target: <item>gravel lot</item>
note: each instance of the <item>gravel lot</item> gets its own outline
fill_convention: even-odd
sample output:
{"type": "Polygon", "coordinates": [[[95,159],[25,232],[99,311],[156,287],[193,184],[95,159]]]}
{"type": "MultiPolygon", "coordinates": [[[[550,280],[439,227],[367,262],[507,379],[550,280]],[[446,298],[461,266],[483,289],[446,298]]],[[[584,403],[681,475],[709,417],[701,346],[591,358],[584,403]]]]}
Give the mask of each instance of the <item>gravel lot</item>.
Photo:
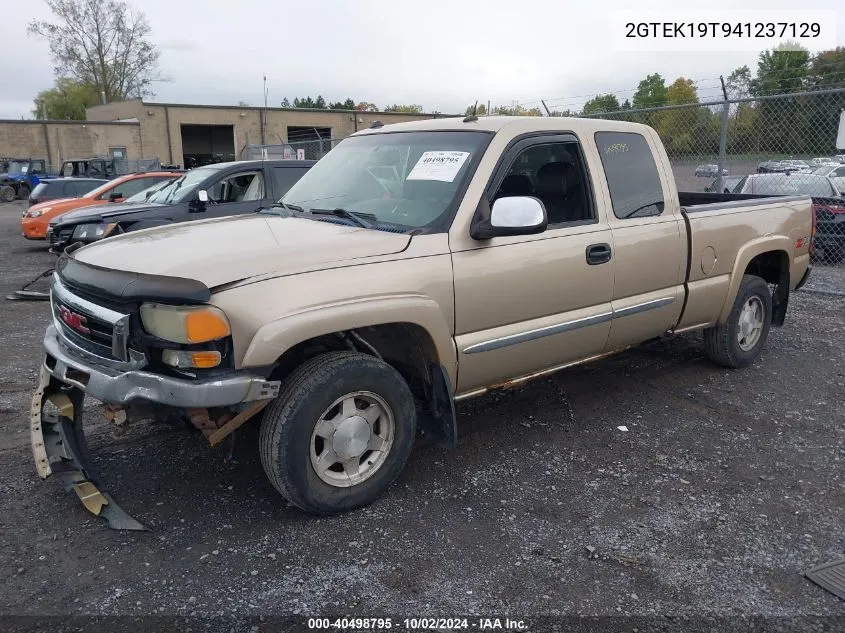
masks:
{"type": "MultiPolygon", "coordinates": [[[[793,296],[786,328],[772,331],[766,351],[753,368],[733,372],[707,363],[695,335],[664,341],[501,394],[459,405],[460,448],[452,452],[419,442],[403,475],[383,499],[366,509],[337,518],[315,519],[287,506],[266,481],[258,460],[255,428],[240,436],[234,464],[224,463],[225,449],[211,449],[194,434],[143,424],[119,436],[92,405],[85,414],[89,443],[108,490],[130,513],[153,529],[147,533],[117,533],[85,512],[75,496],[37,477],[32,461],[26,417],[48,316],[47,303],[2,301],[0,350],[0,574],[0,613],[7,615],[343,615],[533,617],[542,615],[725,616],[845,616],[845,603],[801,577],[805,569],[841,556],[845,546],[845,276],[842,269],[817,269],[810,288],[793,296]]],[[[55,257],[19,236],[20,203],[0,205],[0,294],[4,295],[53,263],[55,257]]]]}

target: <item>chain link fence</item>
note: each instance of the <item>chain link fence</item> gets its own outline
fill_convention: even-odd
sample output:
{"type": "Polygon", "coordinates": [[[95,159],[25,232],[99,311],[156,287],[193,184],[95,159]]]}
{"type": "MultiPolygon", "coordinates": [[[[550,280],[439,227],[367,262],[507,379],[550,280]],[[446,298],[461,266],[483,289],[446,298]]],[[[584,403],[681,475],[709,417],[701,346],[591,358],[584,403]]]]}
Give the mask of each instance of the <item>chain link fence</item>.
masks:
{"type": "Polygon", "coordinates": [[[659,134],[668,153],[678,188],[683,191],[700,191],[770,195],[808,195],[812,197],[815,226],[813,253],[814,264],[845,267],[845,150],[835,148],[841,112],[845,106],[845,88],[645,109],[597,113],[585,116],[642,123],[652,126],[659,134]]]}

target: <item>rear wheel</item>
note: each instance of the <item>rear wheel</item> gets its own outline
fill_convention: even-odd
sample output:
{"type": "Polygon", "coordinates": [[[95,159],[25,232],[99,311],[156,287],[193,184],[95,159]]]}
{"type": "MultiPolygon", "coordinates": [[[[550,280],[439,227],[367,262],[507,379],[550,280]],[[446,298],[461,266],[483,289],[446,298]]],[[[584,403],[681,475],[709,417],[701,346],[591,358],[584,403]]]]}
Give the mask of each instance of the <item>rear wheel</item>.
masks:
{"type": "Polygon", "coordinates": [[[18,199],[22,200],[26,200],[29,198],[31,191],[27,185],[20,185],[18,189],[17,194],[18,199]]]}
{"type": "Polygon", "coordinates": [[[710,360],[719,365],[732,368],[740,368],[750,365],[761,353],[771,325],[772,305],[772,294],[768,285],[762,278],[751,275],[744,275],[729,317],[725,323],[704,331],[705,350],[710,360]]]}
{"type": "Polygon", "coordinates": [[[5,202],[11,202],[15,200],[16,194],[14,190],[11,186],[6,185],[1,187],[0,188],[0,201],[5,202]]]}
{"type": "Polygon", "coordinates": [[[285,381],[278,397],[268,408],[263,419],[259,444],[262,464],[273,486],[295,505],[310,513],[323,515],[339,513],[369,504],[381,495],[400,473],[411,451],[416,429],[416,414],[413,397],[404,379],[393,367],[375,357],[355,352],[333,352],[316,357],[297,368],[285,381]]]}

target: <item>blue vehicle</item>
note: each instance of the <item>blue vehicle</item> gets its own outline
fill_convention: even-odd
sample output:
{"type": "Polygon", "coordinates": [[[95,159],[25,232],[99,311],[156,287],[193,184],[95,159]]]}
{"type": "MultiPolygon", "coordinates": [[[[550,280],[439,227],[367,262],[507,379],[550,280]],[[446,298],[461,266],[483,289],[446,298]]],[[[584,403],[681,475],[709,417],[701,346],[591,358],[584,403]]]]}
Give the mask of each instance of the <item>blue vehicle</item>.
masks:
{"type": "Polygon", "coordinates": [[[28,199],[31,192],[43,178],[54,177],[58,174],[48,174],[46,168],[46,159],[10,159],[7,164],[5,173],[0,173],[0,201],[9,202],[15,199],[28,199]]]}

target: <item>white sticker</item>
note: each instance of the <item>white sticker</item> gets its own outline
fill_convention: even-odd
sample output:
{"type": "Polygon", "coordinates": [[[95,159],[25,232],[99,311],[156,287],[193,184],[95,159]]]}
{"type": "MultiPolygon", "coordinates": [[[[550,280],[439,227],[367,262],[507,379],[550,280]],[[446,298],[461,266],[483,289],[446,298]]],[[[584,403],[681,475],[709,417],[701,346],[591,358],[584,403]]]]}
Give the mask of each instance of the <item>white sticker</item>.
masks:
{"type": "Polygon", "coordinates": [[[453,182],[460,169],[469,156],[469,152],[455,151],[425,151],[405,180],[430,180],[448,182],[453,182]]]}

